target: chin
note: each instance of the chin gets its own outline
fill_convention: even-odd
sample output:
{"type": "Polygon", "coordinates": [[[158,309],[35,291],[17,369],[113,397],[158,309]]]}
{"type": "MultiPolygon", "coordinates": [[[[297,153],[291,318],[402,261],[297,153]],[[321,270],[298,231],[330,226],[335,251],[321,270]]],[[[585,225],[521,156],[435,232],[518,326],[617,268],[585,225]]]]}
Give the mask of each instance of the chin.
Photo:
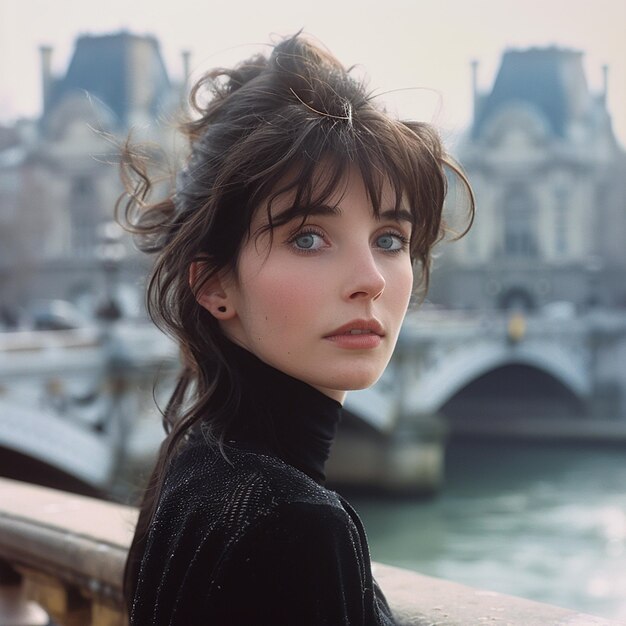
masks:
{"type": "Polygon", "coordinates": [[[354,368],[353,370],[333,376],[332,381],[328,381],[329,384],[322,385],[326,387],[344,391],[352,391],[365,389],[370,387],[377,382],[385,368],[354,368]]]}

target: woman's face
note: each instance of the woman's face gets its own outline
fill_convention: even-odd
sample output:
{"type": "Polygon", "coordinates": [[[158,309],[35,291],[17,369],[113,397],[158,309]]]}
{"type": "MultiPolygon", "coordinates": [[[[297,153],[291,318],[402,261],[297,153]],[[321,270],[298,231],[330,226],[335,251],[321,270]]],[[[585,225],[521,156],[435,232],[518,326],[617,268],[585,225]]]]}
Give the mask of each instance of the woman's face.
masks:
{"type": "MultiPolygon", "coordinates": [[[[370,386],[379,378],[391,357],[412,291],[413,275],[408,245],[411,232],[410,214],[398,221],[391,212],[395,197],[390,189],[384,189],[380,218],[375,218],[361,176],[353,172],[348,178],[346,186],[330,199],[329,207],[322,207],[309,216],[303,225],[298,218],[274,229],[271,245],[269,232],[250,238],[243,246],[238,263],[237,277],[225,281],[223,286],[229,313],[221,323],[226,335],[268,364],[342,402],[346,391],[370,386]]],[[[275,201],[272,209],[277,214],[289,207],[289,198],[285,196],[275,201]]],[[[251,233],[266,223],[265,211],[261,208],[253,221],[251,233]]]]}

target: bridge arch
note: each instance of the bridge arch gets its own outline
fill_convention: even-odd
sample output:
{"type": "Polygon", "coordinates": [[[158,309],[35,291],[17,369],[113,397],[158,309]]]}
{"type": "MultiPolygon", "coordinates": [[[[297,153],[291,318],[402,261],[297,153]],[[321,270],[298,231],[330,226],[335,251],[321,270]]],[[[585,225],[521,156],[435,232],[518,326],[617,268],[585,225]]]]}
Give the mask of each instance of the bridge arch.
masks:
{"type": "Polygon", "coordinates": [[[51,467],[53,472],[58,472],[97,489],[105,487],[112,471],[113,454],[110,446],[104,437],[63,419],[45,409],[35,410],[0,400],[0,447],[11,453],[3,455],[3,460],[8,463],[10,458],[37,461],[39,468],[51,467]]]}
{"type": "Polygon", "coordinates": [[[511,347],[503,342],[493,343],[455,351],[450,354],[441,356],[439,361],[431,371],[424,371],[410,395],[409,407],[421,413],[436,413],[441,410],[442,406],[468,384],[489,372],[508,365],[526,365],[546,373],[558,381],[583,403],[590,391],[590,381],[586,372],[577,359],[572,358],[572,354],[566,351],[541,345],[534,346],[526,344],[511,347]]]}
{"type": "Polygon", "coordinates": [[[490,371],[466,385],[442,407],[441,412],[446,418],[451,434],[468,432],[483,432],[486,428],[488,433],[500,432],[500,428],[507,428],[514,424],[521,425],[523,433],[535,423],[554,424],[556,420],[562,423],[576,421],[585,416],[587,405],[560,381],[550,374],[534,366],[514,363],[505,365],[490,371]]]}

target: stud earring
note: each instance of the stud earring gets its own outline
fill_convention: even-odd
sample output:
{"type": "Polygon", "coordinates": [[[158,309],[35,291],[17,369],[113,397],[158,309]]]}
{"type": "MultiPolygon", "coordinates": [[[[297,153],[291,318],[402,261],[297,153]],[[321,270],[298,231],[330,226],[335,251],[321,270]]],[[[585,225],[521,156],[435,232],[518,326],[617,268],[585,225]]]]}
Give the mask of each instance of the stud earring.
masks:
{"type": "Polygon", "coordinates": [[[227,307],[225,306],[219,306],[218,309],[219,312],[224,313],[227,311],[227,307]]]}

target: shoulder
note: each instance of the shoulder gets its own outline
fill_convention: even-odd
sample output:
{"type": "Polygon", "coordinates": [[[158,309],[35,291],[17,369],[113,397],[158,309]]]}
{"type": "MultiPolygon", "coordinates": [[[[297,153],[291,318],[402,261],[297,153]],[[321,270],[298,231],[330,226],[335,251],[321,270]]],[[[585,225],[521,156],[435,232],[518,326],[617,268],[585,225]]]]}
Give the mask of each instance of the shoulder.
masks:
{"type": "Polygon", "coordinates": [[[207,591],[207,614],[227,616],[221,623],[244,624],[254,623],[326,625],[379,623],[365,618],[372,588],[367,547],[363,545],[349,515],[342,508],[318,503],[297,501],[283,503],[275,508],[271,515],[259,520],[235,541],[228,544],[211,574],[211,584],[207,591]],[[243,594],[248,601],[242,605],[235,602],[243,594]]]}
{"type": "Polygon", "coordinates": [[[292,510],[295,515],[304,510],[333,512],[340,517],[346,515],[337,494],[324,488],[305,474],[274,457],[268,455],[226,447],[223,452],[202,442],[189,446],[174,459],[165,479],[159,508],[177,512],[176,516],[191,515],[197,520],[198,516],[215,523],[231,525],[240,529],[278,511],[292,510]]]}
{"type": "Polygon", "coordinates": [[[226,448],[226,457],[207,445],[185,449],[170,466],[152,526],[144,559],[135,623],[142,623],[143,612],[158,610],[172,617],[172,624],[198,623],[197,616],[225,616],[219,623],[245,624],[254,622],[260,614],[269,617],[262,623],[287,624],[304,609],[315,624],[369,623],[358,617],[347,621],[321,618],[329,614],[344,615],[347,595],[353,596],[350,611],[363,605],[362,594],[369,588],[368,553],[356,525],[337,494],[324,488],[304,474],[275,458],[261,454],[226,448]],[[288,600],[276,602],[277,593],[288,600]],[[248,602],[239,602],[243,592],[248,602]]]}

